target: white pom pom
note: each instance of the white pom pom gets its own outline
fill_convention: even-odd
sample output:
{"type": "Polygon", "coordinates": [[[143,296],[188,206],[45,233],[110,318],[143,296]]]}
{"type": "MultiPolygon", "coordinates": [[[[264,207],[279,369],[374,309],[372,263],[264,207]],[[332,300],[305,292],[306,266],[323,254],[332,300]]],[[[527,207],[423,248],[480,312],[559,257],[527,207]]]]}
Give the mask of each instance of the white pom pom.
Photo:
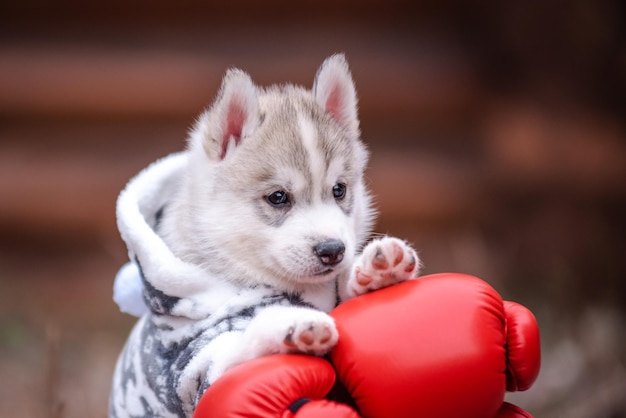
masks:
{"type": "Polygon", "coordinates": [[[143,284],[140,271],[136,263],[129,262],[120,268],[115,278],[113,289],[113,299],[116,303],[121,311],[128,314],[139,317],[148,312],[148,308],[144,302],[143,293],[143,284]]]}

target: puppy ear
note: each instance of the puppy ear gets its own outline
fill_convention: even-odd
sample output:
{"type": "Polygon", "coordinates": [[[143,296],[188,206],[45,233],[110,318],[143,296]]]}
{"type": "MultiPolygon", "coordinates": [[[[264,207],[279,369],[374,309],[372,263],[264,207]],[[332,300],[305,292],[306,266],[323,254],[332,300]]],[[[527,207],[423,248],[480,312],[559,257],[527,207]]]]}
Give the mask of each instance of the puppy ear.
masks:
{"type": "Polygon", "coordinates": [[[226,74],[214,103],[208,111],[200,117],[192,134],[195,140],[200,140],[206,153],[213,159],[223,160],[231,150],[240,144],[242,140],[253,133],[259,124],[259,105],[257,88],[247,73],[237,69],[230,69],[226,74]]]}
{"type": "Polygon", "coordinates": [[[347,62],[343,54],[335,54],[326,59],[320,67],[315,78],[313,90],[316,101],[327,112],[343,127],[351,131],[358,131],[357,100],[355,87],[352,78],[347,62]]]}

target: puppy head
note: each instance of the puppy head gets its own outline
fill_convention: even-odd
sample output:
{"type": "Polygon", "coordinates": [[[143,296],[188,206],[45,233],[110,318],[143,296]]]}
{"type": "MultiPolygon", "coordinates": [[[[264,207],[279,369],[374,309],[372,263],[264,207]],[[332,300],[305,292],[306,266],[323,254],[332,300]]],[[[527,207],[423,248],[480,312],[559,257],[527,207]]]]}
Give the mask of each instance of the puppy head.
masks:
{"type": "Polygon", "coordinates": [[[362,182],[368,154],[359,137],[356,93],[348,66],[343,55],[333,55],[319,68],[312,91],[289,85],[271,87],[266,90],[258,88],[244,72],[234,69],[227,73],[215,102],[200,118],[191,133],[190,150],[192,158],[189,219],[193,237],[195,257],[209,269],[230,279],[269,284],[293,290],[305,284],[325,282],[347,273],[353,262],[354,255],[369,233],[373,219],[369,196],[362,182]]]}

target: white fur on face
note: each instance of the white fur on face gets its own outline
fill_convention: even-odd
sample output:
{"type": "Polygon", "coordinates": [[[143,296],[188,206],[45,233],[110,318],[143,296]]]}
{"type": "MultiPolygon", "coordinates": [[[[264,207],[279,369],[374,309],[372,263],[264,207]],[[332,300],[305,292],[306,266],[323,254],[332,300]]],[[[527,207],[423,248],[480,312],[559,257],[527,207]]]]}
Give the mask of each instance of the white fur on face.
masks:
{"type": "MultiPolygon", "coordinates": [[[[202,213],[196,213],[197,229],[206,232],[206,238],[197,244],[212,243],[206,255],[213,268],[223,266],[223,275],[232,274],[234,279],[249,277],[261,282],[287,288],[297,288],[303,284],[324,283],[340,275],[345,275],[353,260],[357,245],[357,230],[362,230],[364,225],[357,223],[354,208],[346,210],[333,198],[332,188],[339,181],[354,184],[360,182],[361,172],[345,173],[345,157],[342,153],[331,157],[324,156],[319,137],[320,133],[311,119],[301,113],[297,119],[297,137],[293,139],[301,142],[301,146],[295,148],[292,162],[271,165],[272,176],[262,182],[253,177],[240,182],[233,178],[241,166],[252,165],[261,167],[271,163],[262,158],[253,161],[232,161],[234,171],[224,178],[217,176],[213,194],[198,193],[197,198],[206,198],[206,202],[196,205],[202,213]],[[343,242],[346,249],[342,263],[332,267],[324,265],[314,253],[314,246],[331,239],[343,242]],[[275,189],[283,189],[291,195],[292,207],[285,211],[272,206],[262,198],[275,189]],[[277,216],[275,222],[271,216],[277,216]]],[[[353,198],[357,204],[363,200],[353,198]]]]}
{"type": "MultiPolygon", "coordinates": [[[[267,246],[270,263],[284,274],[285,279],[303,283],[315,283],[329,280],[344,272],[351,264],[356,250],[356,226],[353,218],[341,208],[332,195],[332,187],[344,177],[343,168],[345,164],[344,155],[336,155],[328,161],[322,152],[318,130],[312,120],[301,114],[298,118],[298,129],[308,164],[299,170],[289,173],[287,178],[291,179],[294,204],[284,223],[272,233],[267,246]],[[316,245],[329,240],[340,240],[346,248],[342,262],[332,267],[322,264],[313,249],[316,245]],[[305,192],[305,188],[310,199],[300,198],[305,192]]],[[[353,184],[358,179],[350,179],[353,184]]]]}
{"type": "Polygon", "coordinates": [[[305,208],[294,209],[295,213],[277,230],[267,248],[268,252],[272,255],[271,259],[285,272],[287,278],[303,283],[317,283],[329,280],[345,272],[352,265],[355,249],[355,242],[354,223],[338,206],[330,204],[323,204],[319,205],[312,205],[305,208]],[[346,247],[344,258],[338,265],[331,267],[325,266],[314,253],[313,249],[316,245],[328,240],[340,240],[346,247]]]}
{"type": "Polygon", "coordinates": [[[369,198],[363,183],[363,173],[368,154],[359,139],[355,89],[344,56],[336,55],[326,60],[318,71],[312,92],[293,86],[274,87],[266,90],[256,88],[244,72],[228,72],[216,101],[208,112],[201,117],[192,133],[190,143],[191,167],[177,216],[179,220],[168,240],[182,258],[204,267],[212,273],[225,279],[253,284],[263,283],[294,289],[303,284],[327,282],[345,273],[370,230],[372,215],[369,198]],[[340,240],[345,246],[343,261],[331,267],[321,262],[314,250],[315,246],[327,240],[340,240]],[[275,190],[289,193],[291,204],[288,208],[274,208],[265,199],[275,190]],[[338,182],[347,185],[347,198],[336,200],[333,195],[333,188],[338,182]]]}
{"type": "Polygon", "coordinates": [[[325,164],[324,159],[320,153],[317,136],[318,134],[312,121],[303,115],[298,115],[298,126],[303,145],[306,152],[312,177],[309,181],[313,187],[313,197],[320,197],[322,193],[319,182],[315,181],[315,178],[324,174],[325,170],[325,164]]]}

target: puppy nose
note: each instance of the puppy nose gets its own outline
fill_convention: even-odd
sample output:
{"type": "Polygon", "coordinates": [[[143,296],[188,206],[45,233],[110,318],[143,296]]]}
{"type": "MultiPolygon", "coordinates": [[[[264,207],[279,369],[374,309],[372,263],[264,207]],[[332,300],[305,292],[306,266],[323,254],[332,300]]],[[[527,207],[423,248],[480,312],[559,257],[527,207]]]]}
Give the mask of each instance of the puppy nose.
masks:
{"type": "Polygon", "coordinates": [[[324,241],[316,245],[313,250],[323,264],[329,266],[333,266],[341,262],[343,258],[345,250],[345,246],[343,242],[335,239],[324,241]]]}

